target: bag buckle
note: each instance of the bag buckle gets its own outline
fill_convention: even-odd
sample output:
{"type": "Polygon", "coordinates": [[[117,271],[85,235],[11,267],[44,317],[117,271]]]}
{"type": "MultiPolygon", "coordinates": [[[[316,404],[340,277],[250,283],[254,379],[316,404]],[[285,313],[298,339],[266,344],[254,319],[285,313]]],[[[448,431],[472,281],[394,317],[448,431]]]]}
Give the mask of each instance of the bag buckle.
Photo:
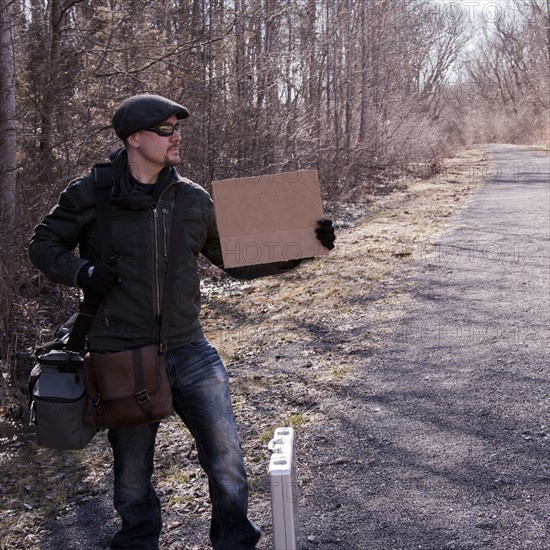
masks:
{"type": "Polygon", "coordinates": [[[32,426],[36,424],[36,408],[34,399],[33,399],[30,406],[30,411],[29,426],[32,426]]]}
{"type": "Polygon", "coordinates": [[[135,397],[139,404],[142,405],[151,399],[146,389],[142,389],[134,394],[135,397]]]}

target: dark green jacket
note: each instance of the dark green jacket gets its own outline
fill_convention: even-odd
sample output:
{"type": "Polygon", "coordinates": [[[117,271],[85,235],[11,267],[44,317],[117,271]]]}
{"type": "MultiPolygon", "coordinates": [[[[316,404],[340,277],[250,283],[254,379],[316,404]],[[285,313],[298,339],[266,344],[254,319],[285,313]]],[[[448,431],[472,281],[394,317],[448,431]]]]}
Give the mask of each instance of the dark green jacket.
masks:
{"type": "MultiPolygon", "coordinates": [[[[177,259],[176,281],[170,319],[168,347],[172,348],[197,341],[203,334],[199,318],[200,308],[200,286],[197,261],[200,252],[214,264],[223,268],[220,243],[215,221],[213,203],[209,195],[202,187],[180,176],[172,169],[156,205],[140,209],[130,209],[123,204],[114,203],[112,209],[112,257],[121,257],[115,267],[122,278],[122,284],[115,287],[103,300],[89,332],[90,347],[97,350],[116,351],[159,342],[159,317],[168,258],[168,249],[178,180],[184,182],[184,202],[182,231],[177,259]]],[[[30,245],[30,259],[51,281],[77,287],[77,275],[83,265],[99,256],[95,225],[95,200],[94,183],[90,174],[74,181],[61,195],[58,203],[35,229],[30,245]],[[83,237],[87,258],[81,258],[73,252],[83,237]]],[[[272,265],[232,274],[246,278],[278,272],[292,265],[272,265]]]]}

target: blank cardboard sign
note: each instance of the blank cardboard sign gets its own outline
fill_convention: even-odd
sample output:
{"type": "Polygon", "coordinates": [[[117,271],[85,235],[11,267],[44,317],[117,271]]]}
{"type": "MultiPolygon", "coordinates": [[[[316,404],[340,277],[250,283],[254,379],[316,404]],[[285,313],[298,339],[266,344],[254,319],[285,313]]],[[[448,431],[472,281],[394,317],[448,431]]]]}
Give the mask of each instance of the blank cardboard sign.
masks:
{"type": "Polygon", "coordinates": [[[327,249],[322,246],[316,237],[315,230],[317,223],[323,216],[323,211],[319,183],[316,170],[300,170],[300,171],[281,173],[262,176],[212,181],[212,191],[218,230],[221,242],[224,266],[228,268],[268,263],[329,254],[327,249]]]}

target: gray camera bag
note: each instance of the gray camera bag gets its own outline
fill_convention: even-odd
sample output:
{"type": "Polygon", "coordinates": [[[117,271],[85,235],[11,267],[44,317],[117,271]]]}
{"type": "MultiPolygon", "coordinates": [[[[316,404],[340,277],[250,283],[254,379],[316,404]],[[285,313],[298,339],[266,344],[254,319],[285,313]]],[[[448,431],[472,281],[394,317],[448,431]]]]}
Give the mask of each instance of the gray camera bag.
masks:
{"type": "Polygon", "coordinates": [[[32,389],[31,422],[36,423],[36,432],[38,444],[47,448],[60,449],[83,449],[96,433],[96,429],[85,425],[83,419],[86,400],[85,393],[82,359],[80,354],[61,349],[53,349],[42,354],[38,354],[38,363],[34,368],[31,377],[36,377],[36,381],[32,389]]]}

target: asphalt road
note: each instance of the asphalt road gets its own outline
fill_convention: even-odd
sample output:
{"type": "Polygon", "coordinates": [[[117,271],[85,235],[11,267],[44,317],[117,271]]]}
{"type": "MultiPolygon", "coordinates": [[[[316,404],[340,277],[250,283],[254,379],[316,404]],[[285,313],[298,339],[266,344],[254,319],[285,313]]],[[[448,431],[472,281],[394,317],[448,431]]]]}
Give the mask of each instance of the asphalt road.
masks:
{"type": "Polygon", "coordinates": [[[333,398],[333,412],[328,412],[326,430],[319,431],[315,456],[304,465],[308,478],[300,494],[303,548],[355,550],[428,549],[550,549],[550,157],[523,147],[491,145],[484,147],[491,153],[495,175],[480,186],[437,243],[426,243],[420,258],[402,278],[413,295],[399,319],[388,324],[384,346],[366,354],[360,373],[333,398]]]}

